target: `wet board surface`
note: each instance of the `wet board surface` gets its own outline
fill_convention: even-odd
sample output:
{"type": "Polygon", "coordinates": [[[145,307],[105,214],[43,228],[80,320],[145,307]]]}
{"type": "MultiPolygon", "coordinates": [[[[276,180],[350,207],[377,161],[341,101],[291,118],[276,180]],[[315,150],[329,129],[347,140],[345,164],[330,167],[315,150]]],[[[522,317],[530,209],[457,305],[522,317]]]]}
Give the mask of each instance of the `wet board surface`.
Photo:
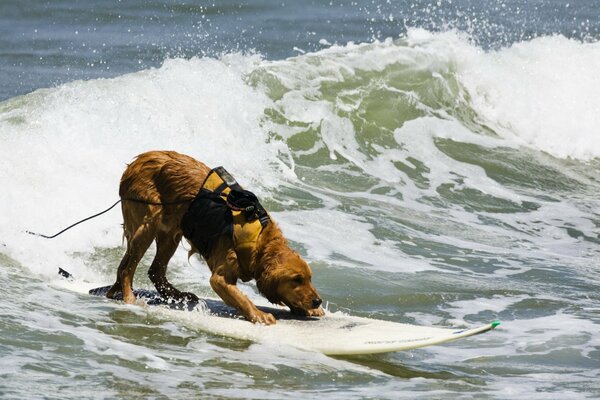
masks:
{"type": "MultiPolygon", "coordinates": [[[[444,343],[464,338],[492,330],[501,323],[495,321],[475,328],[465,329],[455,329],[421,326],[345,315],[338,313],[330,313],[320,318],[295,316],[287,308],[257,307],[263,311],[270,312],[277,318],[277,324],[269,326],[250,323],[242,318],[235,310],[217,299],[203,299],[197,304],[183,304],[170,302],[162,298],[155,290],[136,289],[134,293],[138,299],[144,300],[147,304],[189,311],[199,309],[207,311],[195,320],[196,324],[201,330],[229,337],[258,342],[267,340],[329,355],[347,355],[370,354],[407,350],[444,343]]],[[[107,286],[90,290],[90,295],[105,296],[111,286],[107,286]]]]}

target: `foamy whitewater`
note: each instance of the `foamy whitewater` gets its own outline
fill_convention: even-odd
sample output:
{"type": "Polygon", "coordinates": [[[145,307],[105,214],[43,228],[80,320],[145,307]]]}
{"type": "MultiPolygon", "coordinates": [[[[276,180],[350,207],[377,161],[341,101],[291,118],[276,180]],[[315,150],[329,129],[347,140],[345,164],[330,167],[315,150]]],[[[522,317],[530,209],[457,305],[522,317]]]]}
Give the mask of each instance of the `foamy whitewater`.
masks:
{"type": "MultiPolygon", "coordinates": [[[[398,39],[331,45],[323,49],[276,60],[242,52],[227,52],[218,57],[166,58],[161,66],[106,79],[77,80],[0,102],[0,280],[3,289],[0,304],[0,393],[2,398],[410,398],[584,399],[600,396],[600,303],[598,269],[600,258],[600,139],[600,44],[553,34],[486,50],[464,32],[411,28],[398,39]],[[262,199],[294,246],[312,265],[316,283],[330,311],[424,325],[470,328],[499,318],[504,323],[494,332],[446,345],[384,355],[332,358],[267,341],[258,344],[215,336],[202,329],[203,310],[190,313],[132,306],[86,295],[89,288],[111,284],[124,249],[119,208],[48,240],[26,234],[26,230],[51,234],[118,201],[119,176],[136,154],[153,149],[172,149],[192,156],[212,166],[222,165],[262,199]],[[73,281],[57,276],[58,266],[74,273],[73,281]]],[[[188,261],[184,243],[170,264],[169,277],[178,287],[212,298],[207,267],[198,257],[188,261]]],[[[152,287],[145,274],[152,250],[138,267],[136,287],[152,287]]],[[[254,301],[262,301],[252,283],[241,287],[254,301]]]]}

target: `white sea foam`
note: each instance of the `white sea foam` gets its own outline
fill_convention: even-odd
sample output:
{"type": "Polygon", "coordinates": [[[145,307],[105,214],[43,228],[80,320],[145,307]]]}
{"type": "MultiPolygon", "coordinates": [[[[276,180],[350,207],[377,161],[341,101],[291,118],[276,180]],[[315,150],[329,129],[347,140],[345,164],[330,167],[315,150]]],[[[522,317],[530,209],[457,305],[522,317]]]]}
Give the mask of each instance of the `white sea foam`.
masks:
{"type": "Polygon", "coordinates": [[[335,260],[335,264],[351,267],[358,263],[362,267],[394,272],[413,272],[434,269],[431,265],[421,260],[408,257],[397,249],[392,242],[377,239],[370,231],[374,226],[358,218],[335,210],[321,209],[317,210],[276,213],[282,217],[280,224],[288,237],[306,246],[309,258],[313,260],[335,260]]]}
{"type": "Polygon", "coordinates": [[[477,48],[464,45],[457,56],[458,73],[471,98],[472,104],[478,115],[504,137],[563,158],[568,157],[585,160],[600,157],[600,143],[598,139],[600,132],[600,77],[597,72],[600,68],[600,42],[584,43],[558,36],[535,39],[496,51],[484,52],[477,48]]]}
{"type": "MultiPolygon", "coordinates": [[[[463,360],[480,357],[501,357],[524,355],[530,356],[547,355],[553,359],[560,358],[559,351],[564,350],[570,350],[578,357],[589,357],[590,353],[596,350],[600,344],[600,340],[596,334],[598,327],[593,321],[581,318],[575,315],[560,312],[551,315],[529,318],[520,318],[502,321],[501,325],[493,331],[494,335],[485,335],[472,339],[470,343],[465,342],[446,347],[432,348],[426,351],[432,353],[428,355],[431,363],[438,364],[450,363],[459,359],[463,360]],[[479,350],[475,352],[464,351],[466,347],[476,346],[479,350]]],[[[516,304],[511,298],[496,297],[491,299],[452,303],[491,311],[506,309],[505,307],[516,304]]],[[[567,365],[572,361],[565,359],[563,363],[567,365]]],[[[463,313],[470,314],[469,307],[463,313]]],[[[449,309],[454,315],[455,311],[449,309]]]]}

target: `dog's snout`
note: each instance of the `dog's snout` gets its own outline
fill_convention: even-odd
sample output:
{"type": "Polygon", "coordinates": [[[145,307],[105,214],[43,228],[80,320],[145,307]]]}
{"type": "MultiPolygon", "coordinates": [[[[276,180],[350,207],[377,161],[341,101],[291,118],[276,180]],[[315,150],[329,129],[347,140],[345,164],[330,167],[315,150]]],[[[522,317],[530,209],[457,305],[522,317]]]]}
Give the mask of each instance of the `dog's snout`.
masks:
{"type": "Polygon", "coordinates": [[[318,298],[314,299],[313,299],[312,303],[312,307],[314,308],[318,308],[322,303],[322,299],[318,298]]]}

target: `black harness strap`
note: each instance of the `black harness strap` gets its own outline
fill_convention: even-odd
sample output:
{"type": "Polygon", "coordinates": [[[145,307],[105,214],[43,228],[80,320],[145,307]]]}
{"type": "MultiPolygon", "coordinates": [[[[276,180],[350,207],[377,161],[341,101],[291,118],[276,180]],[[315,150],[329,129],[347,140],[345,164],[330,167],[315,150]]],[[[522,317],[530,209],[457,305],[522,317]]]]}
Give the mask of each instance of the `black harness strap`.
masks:
{"type": "Polygon", "coordinates": [[[191,203],[187,211],[183,216],[181,222],[181,227],[184,236],[193,243],[196,248],[206,259],[209,255],[213,244],[220,236],[227,235],[233,237],[233,216],[232,211],[242,211],[247,221],[259,220],[263,229],[269,223],[270,219],[266,211],[252,192],[243,189],[231,175],[222,167],[212,169],[205,179],[196,197],[191,203]],[[205,187],[212,174],[217,174],[222,182],[213,190],[205,187]],[[227,195],[223,193],[227,188],[231,189],[227,195]]]}

